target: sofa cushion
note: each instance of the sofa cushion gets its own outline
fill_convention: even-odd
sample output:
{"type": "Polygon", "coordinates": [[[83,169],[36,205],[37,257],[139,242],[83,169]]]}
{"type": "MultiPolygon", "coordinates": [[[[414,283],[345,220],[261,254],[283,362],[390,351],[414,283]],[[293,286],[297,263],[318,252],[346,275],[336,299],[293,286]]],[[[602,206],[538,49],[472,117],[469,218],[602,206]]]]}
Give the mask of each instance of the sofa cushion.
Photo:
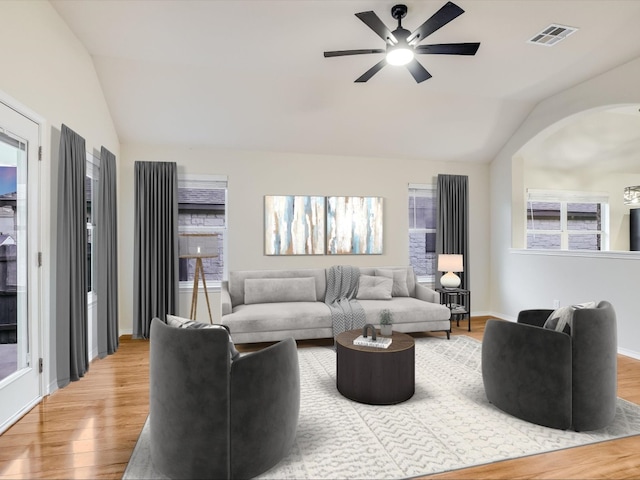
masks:
{"type": "Polygon", "coordinates": [[[233,313],[224,316],[223,321],[225,325],[229,326],[233,333],[245,333],[294,330],[331,328],[332,324],[330,310],[328,306],[322,302],[292,302],[288,303],[273,303],[249,305],[240,305],[233,308],[233,313]]]}
{"type": "Polygon", "coordinates": [[[390,269],[375,269],[375,275],[392,279],[393,283],[391,295],[394,297],[410,297],[409,292],[407,284],[407,273],[406,269],[398,269],[394,270],[390,269]]]}
{"type": "Polygon", "coordinates": [[[428,330],[427,322],[449,321],[450,315],[450,310],[444,305],[436,304],[419,300],[412,297],[395,297],[390,300],[385,301],[373,300],[361,300],[359,302],[365,312],[368,323],[379,324],[379,315],[382,310],[387,309],[393,313],[393,317],[394,325],[397,326],[406,323],[425,323],[425,330],[428,330]]]}
{"type": "MultiPolygon", "coordinates": [[[[173,315],[167,314],[166,317],[166,321],[167,325],[177,328],[200,329],[218,328],[227,330],[224,326],[215,324],[208,324],[188,319],[173,315]]],[[[231,361],[235,360],[240,357],[240,354],[236,348],[230,334],[229,336],[229,350],[231,361]]]]}
{"type": "Polygon", "coordinates": [[[315,279],[312,277],[305,277],[301,278],[269,278],[245,279],[245,294],[244,303],[247,305],[263,303],[298,302],[311,302],[316,301],[316,296],[315,279]]]}
{"type": "Polygon", "coordinates": [[[390,300],[392,296],[393,279],[384,277],[378,277],[366,275],[360,275],[357,296],[356,294],[356,299],[361,300],[390,300]]]}

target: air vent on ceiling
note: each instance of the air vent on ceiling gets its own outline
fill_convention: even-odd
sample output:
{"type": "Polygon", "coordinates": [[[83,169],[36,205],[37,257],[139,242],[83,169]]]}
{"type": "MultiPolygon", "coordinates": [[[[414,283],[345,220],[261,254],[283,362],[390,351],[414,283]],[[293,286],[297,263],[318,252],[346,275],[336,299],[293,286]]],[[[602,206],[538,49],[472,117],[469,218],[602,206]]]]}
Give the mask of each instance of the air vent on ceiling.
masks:
{"type": "Polygon", "coordinates": [[[530,43],[547,46],[553,46],[573,33],[578,30],[577,28],[555,24],[552,24],[536,35],[527,42],[530,43]]]}

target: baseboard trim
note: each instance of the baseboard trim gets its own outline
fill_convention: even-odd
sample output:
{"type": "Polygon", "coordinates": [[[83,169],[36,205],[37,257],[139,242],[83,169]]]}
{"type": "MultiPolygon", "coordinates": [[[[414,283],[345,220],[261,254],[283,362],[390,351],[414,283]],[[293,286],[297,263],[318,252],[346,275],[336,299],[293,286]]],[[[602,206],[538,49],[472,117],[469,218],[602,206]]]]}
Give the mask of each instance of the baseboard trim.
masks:
{"type": "Polygon", "coordinates": [[[48,390],[45,394],[50,395],[59,389],[57,381],[57,379],[54,379],[48,386],[48,390]]]}
{"type": "Polygon", "coordinates": [[[42,401],[43,397],[38,397],[28,404],[18,412],[7,420],[7,421],[0,426],[0,435],[2,434],[12,426],[18,421],[34,407],[42,401]]]}
{"type": "Polygon", "coordinates": [[[628,349],[620,347],[618,349],[618,353],[625,356],[640,360],[640,352],[638,352],[628,349]]]}
{"type": "Polygon", "coordinates": [[[493,318],[497,318],[503,320],[514,322],[518,319],[515,317],[501,313],[494,312],[490,312],[486,315],[493,318]]]}

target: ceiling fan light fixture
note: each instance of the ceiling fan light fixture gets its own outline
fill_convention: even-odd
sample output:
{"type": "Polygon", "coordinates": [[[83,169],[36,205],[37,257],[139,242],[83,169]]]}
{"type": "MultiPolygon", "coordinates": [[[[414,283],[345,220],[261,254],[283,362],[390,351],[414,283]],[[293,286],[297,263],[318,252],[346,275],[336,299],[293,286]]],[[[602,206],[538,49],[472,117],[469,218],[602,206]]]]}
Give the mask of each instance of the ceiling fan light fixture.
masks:
{"type": "Polygon", "coordinates": [[[464,10],[450,1],[448,2],[416,29],[412,32],[402,27],[401,19],[406,16],[408,9],[406,5],[402,4],[394,5],[391,10],[392,17],[398,21],[397,29],[391,31],[379,17],[372,11],[366,11],[354,14],[360,20],[385,42],[387,48],[328,51],[323,52],[325,57],[335,57],[366,54],[380,54],[385,53],[385,58],[381,60],[354,81],[357,83],[363,83],[369,80],[386,65],[405,66],[416,82],[420,83],[428,79],[432,76],[414,56],[420,54],[469,55],[474,55],[481,43],[448,43],[429,45],[417,45],[424,39],[462,14],[464,10]]]}
{"type": "Polygon", "coordinates": [[[391,65],[399,66],[408,64],[410,62],[414,59],[414,50],[405,46],[397,46],[395,47],[391,47],[387,50],[386,57],[386,61],[391,65]]]}

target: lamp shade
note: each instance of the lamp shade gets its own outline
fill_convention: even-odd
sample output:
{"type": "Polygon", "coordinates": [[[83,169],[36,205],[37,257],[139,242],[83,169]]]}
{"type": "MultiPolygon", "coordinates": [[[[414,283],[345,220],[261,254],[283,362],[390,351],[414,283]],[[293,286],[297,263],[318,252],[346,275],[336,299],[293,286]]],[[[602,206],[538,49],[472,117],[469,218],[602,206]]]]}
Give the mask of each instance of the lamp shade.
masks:
{"type": "Polygon", "coordinates": [[[204,258],[213,258],[218,256],[218,241],[217,234],[189,233],[181,233],[179,236],[179,258],[195,258],[199,257],[204,258]]]}
{"type": "Polygon", "coordinates": [[[438,271],[447,272],[463,272],[463,255],[459,254],[439,254],[438,257],[438,271]]]}
{"type": "Polygon", "coordinates": [[[629,205],[640,204],[640,186],[628,186],[630,187],[625,187],[624,192],[624,204],[629,205]]]}

